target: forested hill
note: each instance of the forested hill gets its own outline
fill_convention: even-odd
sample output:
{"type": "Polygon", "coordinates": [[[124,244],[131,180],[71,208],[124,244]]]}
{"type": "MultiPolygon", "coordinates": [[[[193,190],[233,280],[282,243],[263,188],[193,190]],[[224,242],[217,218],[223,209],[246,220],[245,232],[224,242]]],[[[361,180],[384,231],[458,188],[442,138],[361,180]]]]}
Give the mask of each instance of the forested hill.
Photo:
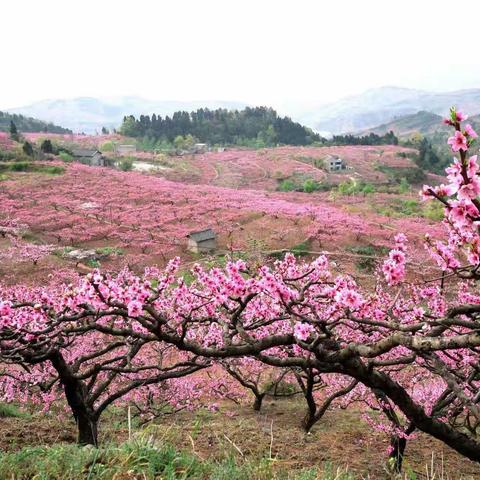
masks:
{"type": "Polygon", "coordinates": [[[264,107],[248,108],[241,110],[215,109],[217,110],[201,109],[190,113],[183,111],[176,112],[170,117],[141,115],[138,119],[131,115],[124,118],[121,128],[121,133],[128,136],[137,137],[145,137],[172,142],[176,137],[181,136],[191,135],[201,142],[212,144],[232,144],[249,146],[253,144],[268,146],[277,144],[300,145],[307,145],[321,140],[320,136],[308,128],[293,121],[288,117],[280,117],[274,109],[264,107]]]}
{"type": "Polygon", "coordinates": [[[71,130],[55,125],[51,123],[17,114],[12,114],[0,111],[0,131],[9,131],[10,127],[10,123],[12,120],[19,132],[43,132],[67,134],[72,133],[71,130]]]}

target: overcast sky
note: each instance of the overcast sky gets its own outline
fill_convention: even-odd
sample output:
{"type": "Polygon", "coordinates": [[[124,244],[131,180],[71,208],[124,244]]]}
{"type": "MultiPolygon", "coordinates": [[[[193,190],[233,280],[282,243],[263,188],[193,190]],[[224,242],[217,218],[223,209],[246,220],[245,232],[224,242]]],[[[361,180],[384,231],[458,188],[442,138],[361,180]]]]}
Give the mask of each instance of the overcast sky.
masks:
{"type": "Polygon", "coordinates": [[[278,105],[288,101],[328,101],[384,84],[435,90],[447,90],[480,87],[480,56],[478,50],[478,19],[480,15],[480,2],[476,0],[451,1],[435,0],[272,0],[128,0],[12,0],[2,2],[0,13],[0,39],[2,44],[0,83],[0,108],[16,107],[41,99],[86,96],[138,95],[158,100],[196,100],[217,99],[245,101],[249,103],[278,105]]]}

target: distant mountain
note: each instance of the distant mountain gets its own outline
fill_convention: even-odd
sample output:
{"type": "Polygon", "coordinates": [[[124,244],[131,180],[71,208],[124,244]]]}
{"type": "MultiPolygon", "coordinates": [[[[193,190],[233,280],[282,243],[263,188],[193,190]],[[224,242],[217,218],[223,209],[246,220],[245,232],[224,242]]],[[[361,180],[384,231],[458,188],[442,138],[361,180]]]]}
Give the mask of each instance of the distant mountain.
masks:
{"type": "Polygon", "coordinates": [[[400,138],[409,137],[416,133],[426,136],[433,134],[440,131],[447,133],[451,130],[449,127],[443,124],[441,115],[439,115],[425,111],[416,112],[418,113],[397,117],[390,121],[381,125],[366,130],[360,133],[364,135],[371,133],[375,133],[379,135],[383,135],[391,130],[400,138]]]}
{"type": "MultiPolygon", "coordinates": [[[[393,131],[397,137],[402,139],[408,138],[417,133],[429,138],[444,138],[452,134],[452,128],[442,123],[443,117],[426,111],[421,111],[414,114],[396,118],[389,122],[361,132],[363,134],[375,133],[379,135],[383,135],[389,131],[393,131]]],[[[467,120],[474,128],[480,132],[480,115],[470,115],[467,120]]]]}
{"type": "Polygon", "coordinates": [[[33,118],[17,114],[12,114],[0,111],[0,131],[9,131],[10,127],[10,122],[13,121],[19,132],[37,132],[64,133],[72,133],[70,130],[57,125],[33,118]]]}
{"type": "MultiPolygon", "coordinates": [[[[414,114],[398,117],[391,121],[370,129],[363,131],[361,135],[366,135],[373,133],[383,136],[386,132],[393,131],[396,136],[401,140],[412,140],[415,135],[419,134],[427,139],[435,148],[436,152],[442,156],[446,160],[448,164],[451,159],[451,149],[447,144],[447,140],[452,134],[452,128],[444,124],[442,116],[425,111],[421,111],[414,114]]],[[[480,115],[473,115],[468,117],[468,123],[470,123],[476,131],[480,133],[480,115]]]]}
{"type": "MultiPolygon", "coordinates": [[[[398,118],[423,112],[439,115],[445,115],[453,104],[471,115],[480,114],[480,89],[461,90],[452,92],[438,93],[412,89],[387,86],[368,90],[362,94],[346,97],[335,102],[315,105],[298,102],[281,102],[277,105],[272,105],[282,115],[286,115],[324,135],[348,133],[358,133],[391,122],[398,118]]],[[[248,104],[234,101],[157,101],[134,96],[104,98],[80,97],[69,99],[46,100],[8,111],[18,113],[63,125],[77,132],[93,133],[100,130],[102,126],[109,128],[119,127],[125,115],[171,115],[176,111],[194,111],[200,108],[209,108],[244,109],[248,104]]]]}
{"type": "Polygon", "coordinates": [[[480,89],[475,89],[438,93],[395,87],[383,87],[369,90],[359,95],[347,97],[336,102],[317,106],[309,111],[301,112],[297,115],[302,122],[320,132],[341,133],[357,133],[390,122],[396,118],[424,111],[444,116],[452,105],[472,115],[480,113],[480,89]]]}
{"type": "Polygon", "coordinates": [[[77,132],[93,133],[100,130],[103,126],[110,128],[118,128],[122,122],[124,115],[134,115],[149,114],[171,115],[176,111],[191,111],[201,108],[208,108],[213,109],[217,108],[238,109],[243,109],[247,105],[241,102],[229,101],[155,101],[133,96],[103,98],[81,97],[69,99],[43,100],[24,107],[9,109],[9,112],[32,116],[63,125],[77,132]]]}

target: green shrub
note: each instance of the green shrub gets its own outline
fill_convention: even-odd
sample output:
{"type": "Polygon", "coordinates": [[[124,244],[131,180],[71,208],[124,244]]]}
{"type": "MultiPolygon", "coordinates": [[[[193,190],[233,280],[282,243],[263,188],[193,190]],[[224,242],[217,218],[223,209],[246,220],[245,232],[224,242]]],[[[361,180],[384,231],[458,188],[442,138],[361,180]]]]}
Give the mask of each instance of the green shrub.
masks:
{"type": "Polygon", "coordinates": [[[70,163],[73,162],[73,156],[68,153],[64,151],[63,151],[59,153],[59,156],[62,161],[66,163],[70,163]]]}
{"type": "Polygon", "coordinates": [[[286,192],[295,191],[296,187],[294,182],[293,181],[289,179],[285,179],[279,184],[278,189],[279,191],[286,192]]]}
{"type": "Polygon", "coordinates": [[[307,179],[303,184],[303,191],[306,193],[311,193],[317,190],[318,188],[318,182],[312,179],[307,179]]]}
{"type": "Polygon", "coordinates": [[[34,153],[33,147],[31,143],[27,141],[25,141],[22,147],[24,154],[30,157],[33,157],[34,153]]]}
{"type": "Polygon", "coordinates": [[[100,146],[100,150],[103,152],[113,152],[114,148],[114,143],[111,141],[106,141],[100,146]]]}
{"type": "Polygon", "coordinates": [[[43,168],[36,169],[33,171],[37,171],[46,173],[54,175],[62,174],[65,172],[65,168],[61,166],[47,166],[43,168]]]}
{"type": "Polygon", "coordinates": [[[340,183],[337,188],[339,193],[342,195],[346,195],[347,196],[355,194],[361,193],[362,189],[363,189],[363,185],[355,179],[351,178],[348,180],[340,183]]]}
{"type": "Polygon", "coordinates": [[[410,191],[410,185],[405,177],[402,177],[398,188],[399,193],[404,194],[410,191]]]}
{"type": "Polygon", "coordinates": [[[361,189],[361,193],[366,194],[376,193],[375,192],[375,188],[373,184],[367,183],[369,184],[364,184],[362,188],[361,189]]]}
{"type": "Polygon", "coordinates": [[[122,171],[131,171],[133,168],[133,159],[129,157],[125,158],[122,158],[118,164],[118,168],[122,171]]]}
{"type": "Polygon", "coordinates": [[[9,170],[17,172],[21,172],[28,171],[31,166],[30,162],[23,161],[19,161],[19,162],[10,163],[9,170]]]}

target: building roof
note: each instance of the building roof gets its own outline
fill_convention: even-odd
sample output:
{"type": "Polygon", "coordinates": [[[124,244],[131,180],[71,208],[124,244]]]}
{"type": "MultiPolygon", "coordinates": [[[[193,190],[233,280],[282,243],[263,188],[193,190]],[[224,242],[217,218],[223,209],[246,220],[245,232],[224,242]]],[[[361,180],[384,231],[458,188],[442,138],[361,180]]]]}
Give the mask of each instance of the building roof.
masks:
{"type": "Polygon", "coordinates": [[[201,231],[192,232],[187,235],[187,237],[197,242],[200,242],[213,239],[217,238],[215,233],[212,229],[209,228],[201,231]]]}
{"type": "Polygon", "coordinates": [[[93,149],[77,149],[72,151],[74,157],[92,157],[96,155],[97,153],[100,154],[101,154],[101,152],[97,150],[93,149]]]}

